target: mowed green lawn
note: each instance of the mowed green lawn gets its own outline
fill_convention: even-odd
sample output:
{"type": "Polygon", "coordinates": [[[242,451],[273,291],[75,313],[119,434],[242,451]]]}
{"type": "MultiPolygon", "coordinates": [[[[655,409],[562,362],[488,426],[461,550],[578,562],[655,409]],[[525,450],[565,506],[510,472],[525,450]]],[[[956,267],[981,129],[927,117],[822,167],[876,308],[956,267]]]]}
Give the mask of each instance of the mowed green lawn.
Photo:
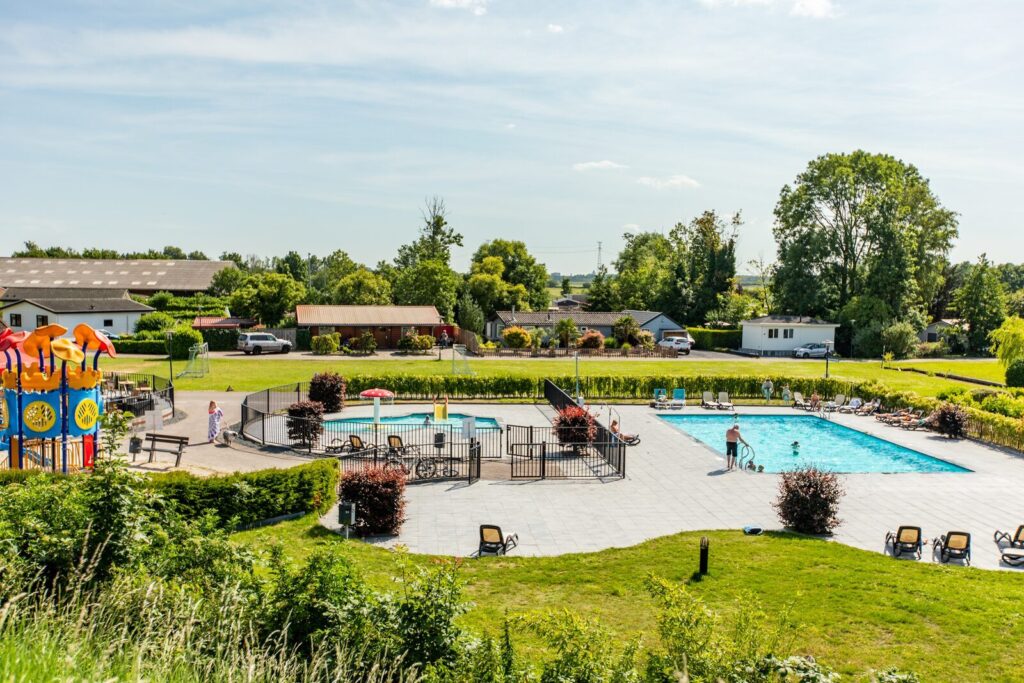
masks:
{"type": "MultiPolygon", "coordinates": [[[[473,603],[464,624],[476,632],[497,630],[505,614],[568,609],[599,619],[604,625],[625,636],[642,634],[646,643],[656,642],[655,610],[642,585],[651,574],[675,581],[688,581],[696,568],[700,535],[710,537],[710,576],[690,586],[716,609],[725,612],[746,594],[754,595],[770,613],[790,606],[798,627],[796,652],[813,655],[843,673],[858,674],[891,666],[915,670],[927,681],[969,680],[974,681],[1018,680],[1021,670],[1020,642],[1024,642],[1024,573],[991,571],[899,560],[829,542],[787,535],[748,537],[737,531],[682,533],[627,548],[549,558],[506,557],[464,560],[462,571],[466,597],[473,603]]],[[[298,561],[320,544],[338,544],[369,581],[381,588],[392,586],[399,555],[356,541],[347,541],[323,529],[313,516],[235,535],[235,539],[265,554],[273,544],[281,543],[288,557],[298,561]]],[[[994,552],[985,539],[979,539],[977,552],[994,552]]],[[[435,558],[412,555],[411,562],[432,562],[435,558]]],[[[466,539],[468,552],[475,540],[466,539]]]]}
{"type": "Polygon", "coordinates": [[[939,372],[980,379],[1001,383],[1005,383],[1005,369],[997,359],[931,360],[918,359],[913,361],[904,361],[898,365],[917,368],[927,372],[935,373],[939,372]]]}
{"type": "MultiPolygon", "coordinates": [[[[396,360],[374,359],[337,359],[262,357],[219,357],[210,360],[211,373],[204,378],[180,378],[175,385],[182,390],[224,390],[229,386],[238,391],[250,391],[309,379],[314,372],[330,369],[347,376],[402,374],[427,375],[451,373],[451,362],[422,358],[396,360]]],[[[799,377],[818,377],[824,375],[824,362],[819,360],[757,359],[698,360],[684,357],[672,360],[580,359],[580,372],[585,375],[767,375],[799,377]]],[[[831,375],[853,381],[878,380],[895,389],[914,391],[923,395],[931,395],[950,386],[976,386],[916,373],[882,369],[879,362],[839,361],[830,364],[831,375]]],[[[535,359],[470,360],[471,369],[480,376],[513,375],[535,377],[574,375],[575,365],[572,359],[535,359]]],[[[166,359],[121,356],[103,361],[101,367],[114,370],[143,371],[165,376],[169,373],[166,359]]],[[[184,362],[175,362],[176,372],[184,367],[184,362]]]]}

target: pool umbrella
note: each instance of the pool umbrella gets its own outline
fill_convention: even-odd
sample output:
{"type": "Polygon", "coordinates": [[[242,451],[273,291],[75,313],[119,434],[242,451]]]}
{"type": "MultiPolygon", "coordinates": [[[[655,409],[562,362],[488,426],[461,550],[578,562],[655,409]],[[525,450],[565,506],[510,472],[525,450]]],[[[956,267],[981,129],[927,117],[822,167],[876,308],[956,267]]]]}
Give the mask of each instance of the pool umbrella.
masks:
{"type": "Polygon", "coordinates": [[[380,406],[382,398],[394,400],[394,393],[388,390],[380,388],[375,388],[362,391],[358,396],[363,399],[372,398],[374,403],[373,424],[380,424],[380,406]]]}

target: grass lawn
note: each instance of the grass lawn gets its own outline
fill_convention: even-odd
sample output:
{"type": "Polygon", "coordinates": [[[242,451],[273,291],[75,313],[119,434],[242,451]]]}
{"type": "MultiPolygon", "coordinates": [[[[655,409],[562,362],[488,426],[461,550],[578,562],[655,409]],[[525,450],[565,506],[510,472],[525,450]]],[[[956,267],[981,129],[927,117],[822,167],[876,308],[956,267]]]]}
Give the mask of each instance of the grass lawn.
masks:
{"type": "MultiPolygon", "coordinates": [[[[430,375],[450,372],[450,363],[424,358],[404,360],[362,359],[325,360],[306,358],[219,357],[210,359],[211,373],[203,378],[181,378],[174,383],[180,390],[223,390],[229,386],[238,391],[251,391],[298,381],[307,381],[315,371],[333,369],[344,375],[369,375],[402,374],[430,375]]],[[[824,375],[824,362],[815,360],[769,359],[752,360],[748,359],[702,360],[687,358],[672,360],[631,360],[594,358],[580,360],[581,373],[595,375],[732,375],[767,374],[812,377],[824,375]]],[[[855,381],[875,379],[895,389],[915,391],[923,395],[931,395],[951,385],[976,386],[921,374],[881,369],[879,362],[838,361],[831,364],[831,375],[855,381]]],[[[525,359],[475,360],[470,362],[473,371],[482,376],[513,375],[540,377],[573,375],[575,366],[572,359],[525,359]]],[[[144,371],[163,376],[168,375],[167,359],[122,356],[103,361],[102,368],[114,370],[144,371]]]]}
{"type": "MultiPolygon", "coordinates": [[[[549,558],[507,557],[465,561],[462,571],[467,599],[474,603],[464,622],[470,630],[496,632],[504,614],[567,608],[596,618],[619,635],[642,634],[647,643],[656,639],[654,608],[642,585],[649,574],[676,581],[688,581],[696,567],[700,535],[711,538],[711,576],[690,585],[715,608],[724,612],[746,593],[753,594],[770,611],[790,606],[799,627],[795,648],[848,675],[893,666],[917,671],[924,680],[1014,680],[1020,673],[1020,642],[1024,641],[1024,610],[1019,599],[1024,593],[1024,574],[901,561],[830,542],[785,535],[747,537],[734,531],[684,533],[654,540],[629,548],[549,558]]],[[[371,583],[383,588],[391,585],[398,555],[357,541],[347,541],[323,529],[310,517],[237,534],[234,539],[262,551],[279,542],[291,559],[300,560],[319,544],[338,543],[371,583]]],[[[410,556],[413,562],[431,562],[431,556],[410,556]]]]}
{"type": "Polygon", "coordinates": [[[954,360],[938,359],[936,360],[924,360],[904,361],[899,365],[917,368],[931,373],[939,372],[1003,383],[1005,382],[1005,370],[997,359],[974,359],[954,360]]]}

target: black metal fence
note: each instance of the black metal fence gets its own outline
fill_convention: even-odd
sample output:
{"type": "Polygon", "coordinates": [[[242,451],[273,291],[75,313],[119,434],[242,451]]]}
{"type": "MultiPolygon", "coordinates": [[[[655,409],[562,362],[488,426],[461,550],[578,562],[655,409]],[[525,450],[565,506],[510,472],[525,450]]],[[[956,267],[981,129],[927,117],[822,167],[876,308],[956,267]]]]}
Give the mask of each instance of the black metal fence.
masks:
{"type": "Polygon", "coordinates": [[[602,479],[622,478],[624,474],[624,457],[625,445],[620,441],[613,443],[592,442],[573,444],[560,443],[553,428],[549,427],[521,426],[508,425],[506,429],[507,452],[511,459],[511,479],[602,479]],[[613,452],[619,456],[608,458],[613,452]]]}
{"type": "Polygon", "coordinates": [[[156,409],[162,401],[174,407],[174,388],[172,383],[166,378],[150,374],[118,371],[108,372],[104,371],[102,392],[105,409],[110,410],[114,408],[131,413],[137,417],[143,416],[147,411],[156,409]]]}
{"type": "Polygon", "coordinates": [[[327,456],[336,457],[343,471],[358,471],[371,468],[402,471],[408,483],[418,483],[436,481],[467,481],[472,484],[480,478],[481,464],[481,445],[473,440],[461,442],[452,439],[449,431],[436,431],[434,444],[423,446],[403,440],[397,443],[390,437],[381,444],[361,440],[354,447],[351,442],[337,445],[346,449],[341,452],[327,452],[327,456]]]}
{"type": "MultiPolygon", "coordinates": [[[[599,422],[595,422],[596,429],[593,441],[585,444],[586,448],[578,444],[573,445],[572,450],[578,454],[593,453],[600,457],[608,467],[619,477],[625,477],[626,457],[626,445],[620,438],[599,422]]],[[[561,410],[568,406],[576,404],[572,397],[559,387],[549,380],[544,381],[544,397],[555,410],[561,410]]],[[[560,446],[553,430],[551,430],[551,444],[544,447],[549,452],[553,446],[560,446]]],[[[605,468],[587,465],[588,469],[605,472],[605,468]]],[[[512,427],[509,427],[508,443],[512,444],[512,427]]],[[[606,474],[590,476],[611,476],[606,474]]],[[[508,453],[513,454],[511,448],[508,453]]]]}

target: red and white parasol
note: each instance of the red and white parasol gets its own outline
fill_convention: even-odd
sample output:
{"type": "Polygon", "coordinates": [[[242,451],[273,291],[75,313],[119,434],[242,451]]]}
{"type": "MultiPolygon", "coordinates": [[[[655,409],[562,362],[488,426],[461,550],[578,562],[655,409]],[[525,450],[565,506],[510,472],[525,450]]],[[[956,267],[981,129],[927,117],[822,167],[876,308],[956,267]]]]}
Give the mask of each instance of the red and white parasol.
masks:
{"type": "Polygon", "coordinates": [[[395,396],[394,392],[381,388],[372,388],[360,392],[359,397],[365,399],[372,398],[374,407],[373,418],[373,424],[380,424],[380,409],[381,399],[393,400],[395,396]]]}

